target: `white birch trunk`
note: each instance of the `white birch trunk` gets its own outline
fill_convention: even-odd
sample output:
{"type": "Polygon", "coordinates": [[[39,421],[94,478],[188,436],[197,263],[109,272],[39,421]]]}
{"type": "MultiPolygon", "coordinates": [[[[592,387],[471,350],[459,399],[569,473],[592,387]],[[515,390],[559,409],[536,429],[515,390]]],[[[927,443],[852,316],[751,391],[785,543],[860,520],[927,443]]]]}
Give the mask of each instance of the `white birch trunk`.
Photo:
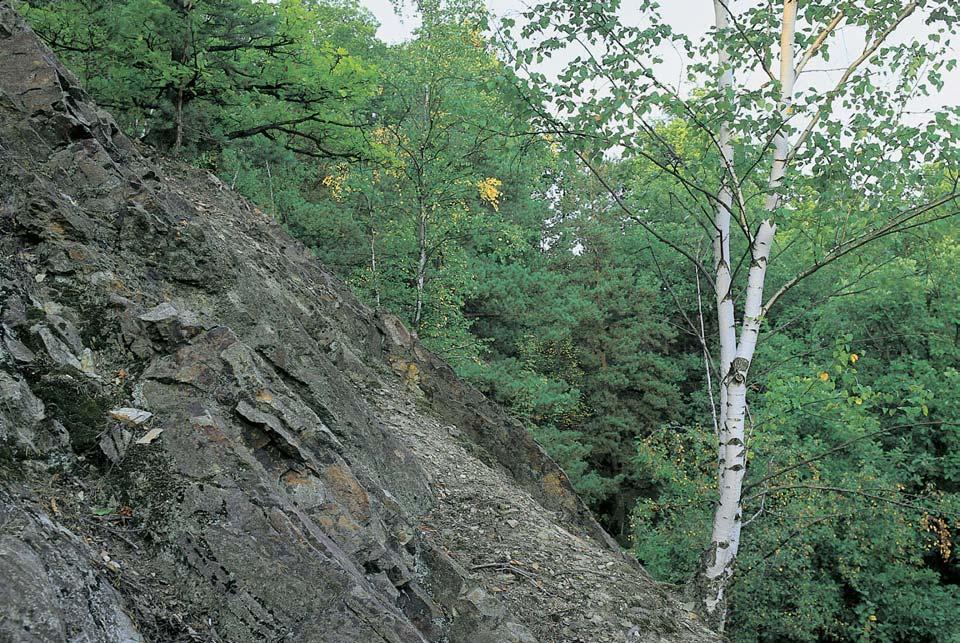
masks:
{"type": "MultiPolygon", "coordinates": [[[[781,115],[784,120],[788,119],[792,112],[792,104],[796,73],[793,53],[795,34],[795,27],[797,15],[797,0],[784,0],[783,21],[780,45],[781,115]]],[[[784,178],[789,150],[789,142],[786,127],[781,127],[774,140],[774,157],[769,182],[770,191],[765,202],[765,210],[769,213],[773,213],[779,205],[780,197],[778,190],[784,178]]]]}
{"type": "Polygon", "coordinates": [[[418,222],[418,238],[419,254],[417,267],[416,284],[416,298],[415,313],[413,323],[415,330],[419,331],[422,320],[425,281],[428,259],[427,255],[426,236],[426,214],[421,204],[418,222]]]}
{"type": "MultiPolygon", "coordinates": [[[[735,356],[736,348],[736,326],[732,287],[730,252],[730,226],[733,198],[732,177],[725,169],[733,166],[733,150],[729,122],[722,122],[720,128],[718,140],[720,154],[724,157],[721,168],[723,177],[715,215],[715,226],[713,242],[716,301],[718,317],[720,352],[718,377],[721,383],[719,394],[718,442],[721,446],[725,441],[725,417],[727,402],[727,394],[723,382],[735,356]]],[[[733,88],[733,76],[729,64],[729,53],[720,46],[718,56],[718,64],[721,74],[718,84],[722,92],[733,88]]],[[[728,14],[722,0],[715,0],[714,5],[717,30],[725,30],[728,26],[728,14]]],[[[722,455],[718,463],[718,475],[723,471],[722,455]]],[[[736,0],[729,0],[728,7],[732,10],[736,0]]]]}
{"type": "Polygon", "coordinates": [[[745,425],[747,406],[747,378],[756,345],[762,318],[762,294],[768,259],[776,227],[770,220],[763,222],[755,236],[740,338],[730,370],[721,385],[721,390],[725,392],[726,405],[719,458],[721,465],[718,503],[714,516],[710,547],[703,561],[696,588],[703,610],[714,627],[722,632],[726,611],[726,590],[732,577],[739,548],[742,523],[742,490],[746,467],[745,425]]]}
{"type": "MultiPolygon", "coordinates": [[[[714,628],[723,631],[727,608],[726,591],[732,578],[739,548],[742,525],[742,490],[746,467],[745,423],[747,411],[747,378],[756,347],[763,316],[763,293],[768,261],[776,230],[773,215],[780,202],[779,190],[785,174],[789,149],[788,134],[781,130],[774,139],[773,160],[768,185],[770,192],[765,203],[768,218],[761,223],[750,246],[751,258],[740,335],[736,335],[735,313],[731,290],[729,242],[732,196],[730,168],[733,160],[729,123],[723,122],[718,136],[724,181],[719,196],[715,222],[714,253],[720,350],[720,436],[718,454],[719,500],[714,516],[710,546],[702,559],[700,568],[690,587],[697,606],[714,628]]],[[[789,118],[795,77],[793,49],[798,0],[784,0],[780,61],[781,99],[780,109],[783,119],[789,118]]],[[[714,5],[718,35],[727,28],[734,3],[715,0],[714,5]]],[[[721,89],[732,88],[732,78],[727,67],[727,55],[721,45],[718,56],[721,89]]]]}

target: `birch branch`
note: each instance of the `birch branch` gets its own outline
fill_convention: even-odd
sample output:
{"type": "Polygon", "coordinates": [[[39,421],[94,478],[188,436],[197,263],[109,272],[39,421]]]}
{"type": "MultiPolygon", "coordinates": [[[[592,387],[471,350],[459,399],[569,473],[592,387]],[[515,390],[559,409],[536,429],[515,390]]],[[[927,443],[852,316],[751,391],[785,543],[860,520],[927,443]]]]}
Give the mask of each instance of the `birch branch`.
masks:
{"type": "Polygon", "coordinates": [[[702,301],[701,290],[700,273],[695,271],[696,284],[699,327],[699,340],[703,349],[705,373],[712,419],[716,436],[720,436],[719,417],[717,407],[714,399],[712,379],[711,373],[712,369],[712,363],[705,335],[704,319],[702,301]]]}
{"type": "MultiPolygon", "coordinates": [[[[768,488],[759,493],[744,499],[744,503],[749,501],[778,491],[799,490],[826,491],[846,495],[855,495],[909,509],[930,513],[937,513],[937,512],[921,505],[896,500],[862,490],[822,485],[804,484],[795,484],[768,488]]],[[[938,512],[956,515],[952,512],[946,512],[942,510],[938,512]]],[[[896,493],[891,490],[887,493],[896,493]]]]}
{"type": "MultiPolygon", "coordinates": [[[[795,81],[794,48],[798,0],[785,0],[780,43],[780,57],[781,113],[784,123],[791,117],[792,105],[795,81]]],[[[774,138],[774,156],[768,186],[771,191],[764,206],[768,213],[773,213],[779,205],[780,197],[777,191],[782,184],[788,162],[789,144],[787,133],[781,128],[774,138]]]]}
{"type": "Polygon", "coordinates": [[[623,212],[632,220],[639,224],[646,231],[659,241],[679,253],[687,259],[701,272],[709,278],[709,274],[703,266],[691,253],[664,237],[656,231],[654,227],[635,214],[618,193],[590,162],[581,151],[573,151],[577,157],[590,171],[614,200],[623,212]]]}
{"type": "MultiPolygon", "coordinates": [[[[620,49],[623,53],[643,70],[647,79],[656,87],[667,94],[678,104],[691,120],[707,137],[718,151],[723,163],[724,172],[729,176],[730,185],[737,189],[731,191],[737,198],[738,211],[737,223],[748,240],[752,242],[749,226],[746,220],[746,205],[744,197],[739,187],[741,183],[733,163],[732,149],[726,154],[722,134],[718,138],[692,107],[678,93],[658,79],[652,72],[621,39],[614,32],[604,32],[620,49]]],[[[727,28],[726,16],[717,15],[717,29],[727,28]]],[[[721,90],[724,86],[724,78],[729,75],[729,81],[726,86],[732,87],[732,73],[727,71],[721,79],[721,90]]],[[[719,64],[725,65],[728,57],[721,49],[719,64]]],[[[729,11],[720,0],[715,0],[715,6],[718,10],[722,3],[724,11],[729,11]]],[[[730,203],[724,205],[732,214],[732,198],[730,203]]],[[[592,23],[594,28],[602,31],[602,25],[592,23]]]]}
{"type": "Polygon", "coordinates": [[[844,450],[860,441],[895,431],[900,429],[934,425],[943,426],[957,426],[958,423],[932,421],[928,422],[901,424],[888,427],[853,438],[821,453],[778,470],[765,476],[759,480],[745,485],[744,494],[773,479],[844,450]]]}
{"type": "Polygon", "coordinates": [[[832,104],[834,98],[862,64],[867,61],[897,28],[905,20],[914,12],[919,5],[919,0],[913,0],[898,14],[893,23],[880,33],[847,68],[832,90],[827,92],[827,99],[819,107],[802,133],[792,147],[787,159],[788,164],[792,161],[824,114],[827,107],[832,104]]]}
{"type": "Polygon", "coordinates": [[[846,16],[841,10],[834,17],[824,28],[815,40],[801,58],[795,69],[795,75],[799,75],[803,70],[807,64],[818,52],[829,36],[846,16]]]}
{"type": "Polygon", "coordinates": [[[730,10],[725,0],[718,0],[719,5],[725,10],[728,15],[730,20],[737,30],[740,35],[750,48],[753,53],[757,56],[761,68],[773,83],[777,80],[772,71],[767,65],[760,50],[754,45],[737,19],[735,14],[730,10]]]}
{"type": "MultiPolygon", "coordinates": [[[[907,211],[885,225],[862,234],[836,247],[781,286],[767,301],[762,308],[765,316],[775,303],[788,291],[805,279],[818,271],[825,266],[837,260],[855,250],[873,241],[889,234],[893,234],[901,230],[901,226],[938,207],[957,200],[958,196],[955,188],[951,193],[924,205],[907,211]]],[[[960,214],[959,209],[938,218],[944,218],[960,214]]],[[[915,224],[908,227],[914,227],[921,224],[915,224]]]]}

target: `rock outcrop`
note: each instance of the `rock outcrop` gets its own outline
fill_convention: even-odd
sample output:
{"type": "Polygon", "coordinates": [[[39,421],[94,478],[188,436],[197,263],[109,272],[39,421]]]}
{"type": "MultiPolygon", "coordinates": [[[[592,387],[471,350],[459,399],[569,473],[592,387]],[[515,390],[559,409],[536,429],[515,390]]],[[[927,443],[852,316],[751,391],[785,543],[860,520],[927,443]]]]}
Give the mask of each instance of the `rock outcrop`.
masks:
{"type": "Polygon", "coordinates": [[[0,641],[605,641],[714,640],[676,600],[627,558],[597,525],[560,470],[513,420],[464,382],[392,317],[363,306],[298,243],[211,174],[148,158],[91,102],[75,79],[4,1],[0,0],[0,561],[0,641]]]}

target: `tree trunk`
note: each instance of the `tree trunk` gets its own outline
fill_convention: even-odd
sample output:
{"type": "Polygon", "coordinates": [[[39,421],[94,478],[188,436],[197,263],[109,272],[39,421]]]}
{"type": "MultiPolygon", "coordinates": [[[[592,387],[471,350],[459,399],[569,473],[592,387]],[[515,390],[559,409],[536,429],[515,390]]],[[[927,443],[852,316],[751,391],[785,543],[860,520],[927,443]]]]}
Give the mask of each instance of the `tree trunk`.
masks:
{"type": "Polygon", "coordinates": [[[376,252],[376,232],[372,230],[370,242],[371,264],[371,271],[374,284],[374,291],[376,307],[379,308],[381,305],[381,300],[379,280],[376,252]]]}
{"type": "MultiPolygon", "coordinates": [[[[768,261],[776,230],[773,216],[780,203],[779,191],[785,174],[789,148],[788,133],[781,127],[774,140],[773,159],[768,185],[769,193],[764,206],[769,218],[763,221],[750,241],[751,262],[739,338],[737,334],[730,267],[729,239],[735,181],[729,120],[720,124],[718,140],[723,176],[715,217],[714,260],[720,351],[720,392],[718,462],[719,501],[714,514],[711,541],[688,588],[696,607],[711,627],[722,633],[724,628],[728,604],[727,589],[733,576],[742,526],[742,489],[747,466],[747,447],[745,437],[748,374],[754,354],[764,313],[763,293],[768,261]]],[[[780,48],[781,116],[785,120],[790,116],[795,74],[793,50],[798,0],[784,0],[780,48]]],[[[715,18],[718,37],[723,39],[735,1],[714,0],[715,18]]],[[[722,45],[718,49],[719,88],[732,91],[733,79],[728,66],[729,55],[722,45]]]]}
{"type": "Polygon", "coordinates": [[[416,280],[416,300],[415,313],[413,323],[415,330],[419,331],[422,321],[425,279],[427,267],[426,224],[426,213],[422,203],[419,210],[418,227],[418,239],[419,255],[416,280]]]}
{"type": "MultiPolygon", "coordinates": [[[[732,178],[724,168],[733,167],[733,149],[729,124],[726,120],[720,124],[718,143],[723,160],[722,181],[715,213],[715,226],[713,242],[716,302],[718,318],[718,329],[720,349],[719,376],[721,384],[719,395],[718,442],[721,448],[725,441],[725,415],[727,404],[727,392],[722,380],[729,371],[736,352],[736,326],[732,286],[730,247],[730,225],[733,203],[732,178]]],[[[722,47],[718,47],[719,85],[722,90],[730,90],[733,86],[733,76],[729,64],[729,53],[722,47]]],[[[728,9],[732,11],[736,0],[731,0],[724,7],[724,0],[714,0],[717,31],[728,28],[728,9]]],[[[718,477],[722,472],[722,463],[718,460],[718,477]]]]}
{"type": "Polygon", "coordinates": [[[175,136],[174,151],[178,156],[182,146],[183,134],[183,97],[184,91],[182,85],[178,89],[175,116],[175,136]]]}
{"type": "Polygon", "coordinates": [[[747,466],[745,432],[747,405],[747,380],[762,318],[762,293],[769,255],[776,228],[772,222],[764,221],[760,226],[753,245],[746,300],[739,344],[729,370],[721,381],[721,396],[725,401],[725,407],[721,412],[724,422],[722,428],[718,459],[720,468],[719,481],[719,501],[715,511],[710,545],[701,560],[700,567],[690,587],[697,607],[711,627],[722,633],[725,623],[728,599],[726,591],[732,577],[739,548],[742,523],[742,488],[747,466]]]}
{"type": "MultiPolygon", "coordinates": [[[[178,8],[183,17],[185,24],[181,49],[173,52],[173,60],[185,67],[189,64],[191,55],[196,54],[193,50],[193,31],[191,23],[191,12],[193,8],[193,0],[179,3],[178,8]]],[[[183,113],[185,88],[189,84],[185,78],[181,77],[178,82],[175,110],[175,133],[174,152],[179,155],[183,142],[183,113]]],[[[196,81],[197,68],[194,64],[195,76],[191,83],[196,81]]]]}
{"type": "MultiPolygon", "coordinates": [[[[418,245],[419,255],[417,267],[416,286],[416,303],[413,323],[415,330],[419,331],[422,323],[425,280],[428,259],[426,241],[427,203],[424,176],[426,161],[424,154],[427,141],[426,137],[420,145],[419,161],[416,168],[417,174],[418,230],[418,245]]],[[[424,136],[427,137],[432,129],[432,116],[430,107],[431,97],[430,85],[425,83],[424,90],[423,112],[424,122],[424,136]]]]}

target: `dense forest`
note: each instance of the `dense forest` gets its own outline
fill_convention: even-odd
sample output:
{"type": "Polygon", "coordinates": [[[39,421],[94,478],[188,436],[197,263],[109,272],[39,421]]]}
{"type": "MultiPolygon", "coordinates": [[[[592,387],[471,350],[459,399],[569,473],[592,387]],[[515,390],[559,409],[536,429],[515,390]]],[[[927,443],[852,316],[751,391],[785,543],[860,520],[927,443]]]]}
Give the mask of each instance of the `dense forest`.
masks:
{"type": "Polygon", "coordinates": [[[130,136],[166,155],[209,170],[271,215],[343,278],[366,303],[396,313],[461,375],[514,414],[561,465],[607,529],[656,579],[681,585],[697,574],[717,528],[718,484],[736,474],[736,571],[722,570],[726,634],[736,641],[960,641],[960,560],[953,544],[960,522],[960,229],[956,218],[960,116],[955,108],[909,118],[910,100],[958,79],[949,39],[960,19],[952,2],[799,2],[751,5],[736,15],[722,4],[709,42],[695,44],[658,19],[654,3],[636,3],[647,21],[642,28],[619,22],[619,2],[547,2],[511,19],[492,21],[480,0],[422,0],[416,7],[423,22],[409,41],[391,45],[378,40],[375,17],[357,0],[28,0],[18,8],[130,136]],[[793,85],[801,69],[829,55],[832,34],[843,27],[865,33],[864,56],[835,63],[848,71],[837,86],[793,85]],[[656,78],[646,65],[666,42],[687,53],[692,90],[682,95],[656,78]],[[885,41],[913,13],[923,13],[926,29],[918,41],[885,41]],[[757,336],[749,377],[736,366],[751,333],[757,336]],[[750,313],[765,279],[777,305],[750,313]],[[553,56],[566,62],[556,78],[540,72],[536,65],[553,56]],[[737,446],[737,464],[725,474],[723,444],[737,446]],[[743,324],[740,344],[723,344],[736,319],[743,324]],[[738,426],[724,412],[745,398],[738,426]],[[757,84],[738,92],[728,72],[757,84]],[[788,126],[794,110],[808,116],[788,126]]]}

